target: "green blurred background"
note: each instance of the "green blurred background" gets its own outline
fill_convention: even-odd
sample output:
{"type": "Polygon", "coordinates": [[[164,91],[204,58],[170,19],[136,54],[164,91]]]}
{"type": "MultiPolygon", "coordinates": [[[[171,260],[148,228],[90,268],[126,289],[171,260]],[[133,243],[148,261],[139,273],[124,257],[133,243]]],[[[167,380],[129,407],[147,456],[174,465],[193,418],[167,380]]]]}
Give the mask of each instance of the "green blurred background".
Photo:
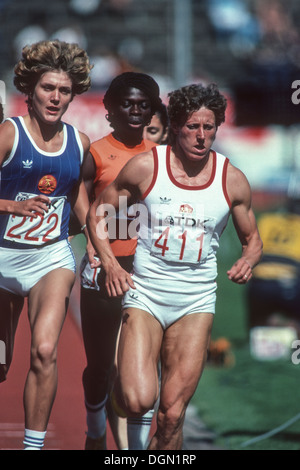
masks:
{"type": "Polygon", "coordinates": [[[268,439],[262,439],[251,444],[250,441],[280,427],[300,413],[299,398],[299,383],[300,365],[293,364],[291,358],[269,361],[263,361],[255,359],[251,356],[247,323],[246,286],[239,286],[228,281],[226,274],[227,270],[239,255],[239,244],[231,222],[222,236],[218,259],[219,267],[217,308],[212,338],[225,337],[231,342],[234,359],[234,365],[230,367],[216,367],[208,365],[205,370],[192,402],[196,407],[204,423],[217,434],[216,444],[223,448],[233,450],[300,450],[300,417],[295,423],[268,439]]]}

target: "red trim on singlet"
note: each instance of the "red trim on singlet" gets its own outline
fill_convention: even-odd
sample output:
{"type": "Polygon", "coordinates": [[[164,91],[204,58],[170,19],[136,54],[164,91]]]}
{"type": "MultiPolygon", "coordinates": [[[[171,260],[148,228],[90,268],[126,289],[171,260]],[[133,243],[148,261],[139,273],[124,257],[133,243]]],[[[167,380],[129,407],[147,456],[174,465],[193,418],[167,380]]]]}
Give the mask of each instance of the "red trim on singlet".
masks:
{"type": "Polygon", "coordinates": [[[92,281],[92,286],[95,286],[96,285],[97,273],[97,268],[94,268],[93,280],[92,281]]]}
{"type": "Polygon", "coordinates": [[[231,209],[232,205],[232,204],[227,191],[227,183],[226,185],[227,179],[227,175],[229,160],[230,159],[226,158],[224,164],[223,169],[222,180],[222,184],[224,196],[227,202],[230,209],[231,209]]]}
{"type": "Polygon", "coordinates": [[[153,188],[155,184],[157,178],[158,172],[158,155],[156,147],[153,147],[152,150],[154,162],[154,168],[152,180],[148,188],[144,193],[141,198],[141,200],[144,200],[149,194],[153,188]]]}
{"type": "Polygon", "coordinates": [[[181,189],[194,191],[201,190],[208,188],[213,182],[216,174],[216,159],[217,161],[216,152],[212,150],[213,156],[213,163],[212,172],[209,181],[203,185],[199,186],[190,186],[179,183],[174,177],[172,173],[170,161],[171,149],[172,148],[168,146],[167,151],[167,172],[170,179],[173,184],[181,189]]]}

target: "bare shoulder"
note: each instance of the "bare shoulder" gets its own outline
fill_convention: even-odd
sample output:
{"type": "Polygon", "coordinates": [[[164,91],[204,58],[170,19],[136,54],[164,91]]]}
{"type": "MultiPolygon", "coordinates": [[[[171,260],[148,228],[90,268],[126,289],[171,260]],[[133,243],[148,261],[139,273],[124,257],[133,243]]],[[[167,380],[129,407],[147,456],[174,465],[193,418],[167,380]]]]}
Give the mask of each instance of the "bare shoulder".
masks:
{"type": "Polygon", "coordinates": [[[0,126],[0,166],[6,158],[7,158],[13,147],[15,136],[15,128],[12,122],[10,121],[4,121],[0,126]]]}
{"type": "Polygon", "coordinates": [[[229,162],[228,168],[226,185],[228,194],[233,204],[235,203],[237,204],[251,199],[251,190],[250,185],[247,178],[243,172],[239,169],[230,163],[229,162]]]}
{"type": "Polygon", "coordinates": [[[15,132],[15,127],[13,123],[11,121],[7,120],[0,124],[0,132],[2,136],[10,137],[14,138],[15,132]]]}
{"type": "Polygon", "coordinates": [[[130,194],[133,201],[137,201],[149,186],[152,180],[154,172],[154,160],[152,151],[139,154],[130,159],[127,163],[123,168],[113,183],[118,192],[119,191],[126,190],[130,194]]]}
{"type": "Polygon", "coordinates": [[[89,151],[91,143],[89,137],[85,134],[81,132],[79,132],[79,135],[83,146],[84,152],[85,153],[87,153],[89,151]]]}
{"type": "Polygon", "coordinates": [[[139,154],[130,159],[128,163],[124,167],[120,174],[120,177],[124,177],[132,183],[137,184],[141,181],[143,181],[147,178],[153,175],[154,167],[154,162],[153,153],[150,149],[150,151],[139,154]]]}

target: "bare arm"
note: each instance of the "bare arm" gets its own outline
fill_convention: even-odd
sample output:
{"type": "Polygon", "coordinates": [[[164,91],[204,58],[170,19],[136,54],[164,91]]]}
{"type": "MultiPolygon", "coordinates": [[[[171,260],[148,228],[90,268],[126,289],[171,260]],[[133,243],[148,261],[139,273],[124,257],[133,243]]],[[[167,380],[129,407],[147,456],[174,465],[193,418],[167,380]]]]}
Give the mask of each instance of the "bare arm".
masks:
{"type": "MultiPolygon", "coordinates": [[[[80,178],[74,200],[73,210],[82,228],[86,223],[86,215],[89,208],[89,204],[87,192],[85,186],[83,179],[82,172],[81,168],[81,173],[80,178]]],[[[84,154],[82,168],[86,159],[89,152],[90,144],[88,137],[84,134],[80,133],[80,135],[84,151],[84,154]]]]}
{"type": "Polygon", "coordinates": [[[242,246],[242,256],[238,259],[227,273],[229,279],[239,284],[245,284],[252,276],[252,269],[260,261],[262,254],[262,241],[259,234],[254,214],[251,205],[251,190],[248,182],[245,176],[241,171],[230,165],[229,167],[227,183],[228,193],[232,202],[232,212],[233,222],[238,236],[242,246]]]}
{"type": "Polygon", "coordinates": [[[90,141],[85,134],[80,133],[80,135],[84,150],[84,155],[80,178],[76,191],[75,198],[73,206],[73,211],[79,223],[81,228],[81,232],[86,236],[87,242],[87,251],[89,258],[90,263],[92,267],[96,267],[100,265],[100,262],[94,258],[95,251],[90,241],[89,234],[86,225],[86,217],[90,206],[87,190],[86,184],[84,178],[84,168],[86,168],[86,162],[90,155],[89,151],[90,147],[90,141]]]}
{"type": "MultiPolygon", "coordinates": [[[[82,178],[84,182],[86,190],[88,195],[89,201],[93,201],[93,187],[95,175],[96,170],[93,158],[89,151],[84,157],[84,158],[81,170],[82,178]]],[[[80,230],[82,226],[75,215],[73,209],[70,214],[69,231],[72,236],[77,235],[81,233],[80,230]]],[[[71,207],[73,208],[74,201],[71,207]]],[[[75,196],[77,198],[77,191],[75,196]]],[[[77,190],[78,192],[78,187],[77,190]]]]}
{"type": "MultiPolygon", "coordinates": [[[[13,214],[17,216],[28,216],[36,218],[37,217],[36,213],[43,214],[48,211],[48,205],[50,202],[49,198],[43,195],[42,195],[22,201],[6,200],[0,198],[0,214],[13,214]]],[[[15,135],[15,129],[12,123],[7,121],[0,125],[0,169],[11,153],[13,147],[15,135]]]]}
{"type": "Polygon", "coordinates": [[[83,179],[89,199],[91,202],[93,200],[94,192],[94,181],[96,173],[96,168],[94,159],[91,153],[89,152],[84,160],[82,168],[82,175],[83,179]]]}
{"type": "Polygon", "coordinates": [[[120,266],[115,257],[111,248],[106,221],[107,212],[114,212],[118,210],[119,206],[120,197],[127,199],[127,207],[137,201],[150,184],[153,173],[153,162],[152,153],[150,153],[141,154],[131,159],[121,171],[115,181],[108,186],[99,196],[91,206],[87,218],[87,224],[91,240],[100,259],[103,267],[106,273],[106,287],[109,295],[114,297],[123,295],[130,287],[134,288],[134,284],[130,275],[120,266]]]}

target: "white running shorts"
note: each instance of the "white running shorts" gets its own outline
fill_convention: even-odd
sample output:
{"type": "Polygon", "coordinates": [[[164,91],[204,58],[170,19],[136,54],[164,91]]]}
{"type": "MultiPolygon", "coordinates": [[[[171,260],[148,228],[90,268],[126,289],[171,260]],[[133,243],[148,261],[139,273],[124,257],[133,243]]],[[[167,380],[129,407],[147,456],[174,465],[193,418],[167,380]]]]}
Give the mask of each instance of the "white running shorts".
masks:
{"type": "Polygon", "coordinates": [[[67,240],[63,240],[50,245],[39,248],[27,249],[13,249],[0,247],[0,288],[17,295],[27,297],[32,287],[38,283],[41,278],[51,271],[60,268],[64,268],[76,272],[76,264],[74,255],[71,246],[67,240]]]}
{"type": "Polygon", "coordinates": [[[123,308],[136,308],[147,312],[156,318],[165,329],[183,317],[195,313],[208,313],[215,314],[216,295],[217,285],[215,281],[202,283],[188,284],[164,281],[151,282],[151,279],[137,277],[135,274],[131,277],[135,285],[136,289],[131,289],[125,293],[122,303],[123,308]]]}

